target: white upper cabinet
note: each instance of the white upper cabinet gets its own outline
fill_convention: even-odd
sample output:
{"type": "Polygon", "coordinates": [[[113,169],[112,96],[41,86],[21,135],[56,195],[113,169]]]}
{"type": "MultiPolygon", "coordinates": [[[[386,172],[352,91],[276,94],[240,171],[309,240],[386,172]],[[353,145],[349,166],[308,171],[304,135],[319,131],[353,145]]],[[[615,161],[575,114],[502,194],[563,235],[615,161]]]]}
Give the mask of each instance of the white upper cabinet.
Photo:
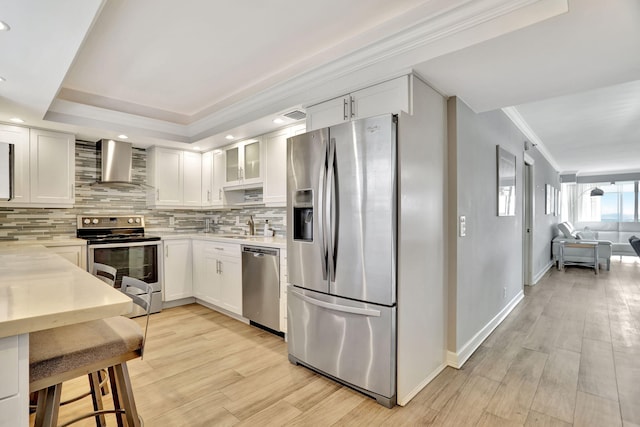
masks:
{"type": "Polygon", "coordinates": [[[202,154],[202,190],[201,195],[203,207],[222,207],[224,202],[224,193],[222,188],[225,178],[225,152],[220,150],[216,150],[202,154]]]}
{"type": "Polygon", "coordinates": [[[75,139],[73,135],[40,130],[30,129],[30,198],[33,204],[73,205],[75,198],[75,139]]]}
{"type": "Polygon", "coordinates": [[[153,147],[148,151],[147,162],[147,177],[148,183],[152,188],[148,193],[148,207],[182,207],[197,208],[201,207],[201,172],[202,162],[200,153],[187,152],[159,147],[153,147]]]}
{"type": "Polygon", "coordinates": [[[237,187],[244,188],[261,187],[263,180],[263,173],[262,169],[263,157],[263,149],[260,139],[250,139],[232,145],[225,149],[226,158],[225,177],[224,187],[237,187]]]}
{"type": "Polygon", "coordinates": [[[29,129],[21,127],[4,125],[0,125],[0,142],[14,144],[14,186],[13,197],[11,201],[4,201],[0,202],[1,206],[16,206],[26,204],[30,202],[29,191],[29,164],[30,160],[29,145],[29,129]]]}
{"type": "Polygon", "coordinates": [[[70,134],[1,125],[0,130],[0,141],[14,143],[14,198],[9,202],[1,201],[0,206],[53,207],[69,208],[73,206],[75,199],[75,137],[70,134]]]}
{"type": "Polygon", "coordinates": [[[305,125],[298,125],[273,132],[263,136],[263,142],[265,146],[265,175],[263,191],[263,200],[266,206],[286,206],[286,187],[287,173],[286,162],[287,138],[305,132],[305,125]]]}
{"type": "Polygon", "coordinates": [[[318,129],[342,123],[350,120],[350,105],[351,99],[349,95],[336,98],[306,108],[307,115],[306,124],[307,129],[311,130],[318,129]]]}
{"type": "Polygon", "coordinates": [[[202,176],[201,172],[202,164],[202,156],[200,153],[184,151],[183,156],[183,206],[200,207],[202,204],[201,194],[202,176]]]}
{"type": "Polygon", "coordinates": [[[411,114],[411,83],[412,76],[403,76],[358,91],[311,106],[307,108],[307,130],[314,130],[361,118],[365,118],[388,113],[398,113],[402,111],[411,114]]]}

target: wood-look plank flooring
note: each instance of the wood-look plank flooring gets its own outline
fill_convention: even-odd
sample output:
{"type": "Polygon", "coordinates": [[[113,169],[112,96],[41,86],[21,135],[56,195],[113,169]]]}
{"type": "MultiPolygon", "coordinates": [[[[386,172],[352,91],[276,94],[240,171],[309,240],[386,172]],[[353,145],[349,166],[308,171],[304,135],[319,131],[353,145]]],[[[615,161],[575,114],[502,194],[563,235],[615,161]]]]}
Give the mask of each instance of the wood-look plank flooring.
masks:
{"type": "MultiPolygon", "coordinates": [[[[447,368],[405,407],[384,408],[372,400],[304,368],[291,365],[287,360],[286,343],[280,338],[195,304],[166,310],[151,317],[145,359],[130,361],[129,366],[138,408],[147,426],[342,426],[363,425],[509,426],[640,426],[640,258],[625,257],[612,261],[611,271],[595,276],[592,270],[572,267],[561,273],[554,269],[535,287],[526,287],[524,299],[459,370],[447,368]]],[[[70,419],[90,402],[84,401],[63,407],[60,422],[70,419]]],[[[65,385],[63,394],[72,394],[86,387],[86,379],[79,379],[65,385]]],[[[94,426],[93,420],[85,420],[77,425],[94,426]]],[[[113,417],[107,416],[109,426],[114,424],[113,417]]]]}

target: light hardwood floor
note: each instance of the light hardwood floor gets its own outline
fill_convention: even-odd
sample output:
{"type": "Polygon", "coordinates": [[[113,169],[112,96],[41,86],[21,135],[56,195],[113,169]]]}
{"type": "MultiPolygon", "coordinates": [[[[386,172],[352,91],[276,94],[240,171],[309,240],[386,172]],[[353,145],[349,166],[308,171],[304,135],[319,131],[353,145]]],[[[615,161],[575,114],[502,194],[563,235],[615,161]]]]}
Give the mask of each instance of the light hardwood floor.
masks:
{"type": "MultiPolygon", "coordinates": [[[[460,370],[447,368],[406,406],[389,410],[378,405],[372,400],[307,370],[287,363],[286,343],[279,338],[198,305],[190,305],[167,310],[152,316],[144,360],[136,360],[129,363],[137,404],[146,426],[303,425],[318,426],[387,425],[482,426],[640,426],[640,259],[630,257],[612,262],[611,271],[595,276],[592,270],[569,267],[566,272],[551,271],[536,287],[525,287],[526,297],[483,344],[460,370]]],[[[62,409],[60,422],[70,417],[84,404],[79,402],[62,409]]],[[[87,387],[85,379],[65,385],[65,394],[87,387]]],[[[92,420],[77,425],[93,426],[92,420]]]]}

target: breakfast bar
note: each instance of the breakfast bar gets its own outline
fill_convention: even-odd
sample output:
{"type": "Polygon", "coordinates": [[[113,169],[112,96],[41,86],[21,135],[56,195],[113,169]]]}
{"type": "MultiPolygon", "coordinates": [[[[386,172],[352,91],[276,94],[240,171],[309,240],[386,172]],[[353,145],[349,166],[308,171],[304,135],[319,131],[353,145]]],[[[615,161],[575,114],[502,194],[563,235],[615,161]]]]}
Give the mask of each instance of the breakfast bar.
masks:
{"type": "Polygon", "coordinates": [[[28,351],[29,333],[57,327],[125,314],[132,310],[132,302],[130,298],[58,255],[39,245],[2,245],[0,249],[0,379],[0,427],[28,426],[29,360],[28,351]]]}

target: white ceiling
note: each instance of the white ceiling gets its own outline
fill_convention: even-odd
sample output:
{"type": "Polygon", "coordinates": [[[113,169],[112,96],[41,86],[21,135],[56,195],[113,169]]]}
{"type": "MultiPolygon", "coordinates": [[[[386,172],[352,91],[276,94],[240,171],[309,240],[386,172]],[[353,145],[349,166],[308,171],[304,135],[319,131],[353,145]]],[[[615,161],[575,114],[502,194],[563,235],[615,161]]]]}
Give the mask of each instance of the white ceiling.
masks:
{"type": "Polygon", "coordinates": [[[274,128],[272,117],[413,70],[446,95],[457,95],[478,112],[513,106],[539,138],[540,144],[561,170],[613,170],[621,165],[619,158],[609,159],[592,151],[619,152],[628,149],[635,134],[621,130],[625,120],[638,122],[640,111],[629,92],[632,86],[578,95],[578,99],[545,99],[640,80],[640,3],[636,0],[486,0],[349,0],[298,1],[290,0],[221,2],[212,0],[56,0],[0,0],[0,19],[13,27],[10,32],[0,33],[0,75],[8,80],[0,84],[0,122],[17,115],[27,119],[27,125],[73,131],[81,138],[92,140],[127,133],[136,146],[160,145],[211,148],[227,143],[223,135],[252,136],[274,128]],[[627,102],[626,112],[615,115],[616,120],[599,120],[598,132],[579,132],[595,120],[586,117],[608,117],[620,102],[627,102]],[[602,143],[588,137],[597,135],[626,135],[623,139],[608,138],[608,150],[602,150],[602,143]],[[597,99],[599,111],[592,110],[597,99]],[[570,121],[559,117],[577,117],[570,121]]]}
{"type": "Polygon", "coordinates": [[[582,174],[618,171],[640,170],[637,160],[640,155],[640,2],[636,0],[620,0],[605,2],[598,0],[575,0],[570,2],[569,12],[494,39],[430,60],[415,67],[428,81],[447,95],[457,95],[477,112],[513,106],[535,135],[543,150],[551,156],[560,171],[577,171],[582,174]]]}

